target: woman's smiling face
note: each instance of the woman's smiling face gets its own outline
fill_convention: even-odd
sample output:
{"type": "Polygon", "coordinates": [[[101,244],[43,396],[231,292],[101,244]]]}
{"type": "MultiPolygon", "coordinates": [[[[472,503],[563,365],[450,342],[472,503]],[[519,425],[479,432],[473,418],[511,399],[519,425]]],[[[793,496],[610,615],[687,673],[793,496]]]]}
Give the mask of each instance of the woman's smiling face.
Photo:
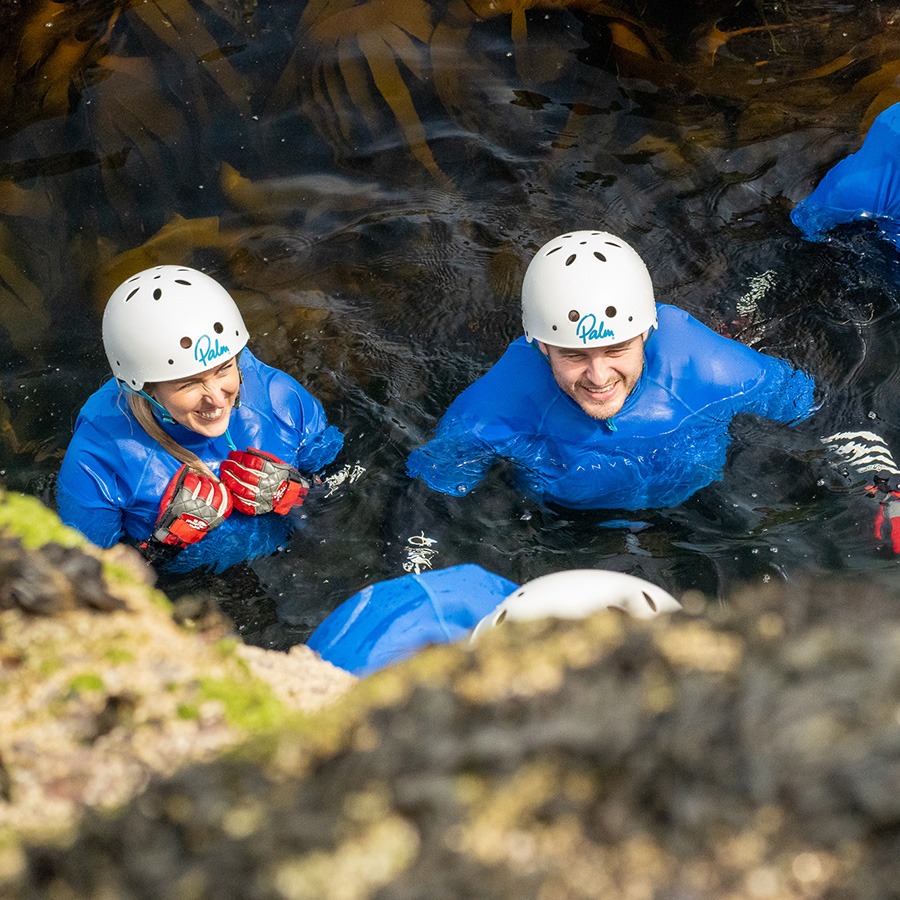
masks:
{"type": "Polygon", "coordinates": [[[240,371],[236,357],[204,373],[182,379],[157,383],[149,392],[168,412],[176,422],[197,433],[209,437],[219,437],[227,431],[231,413],[240,388],[240,371]]]}

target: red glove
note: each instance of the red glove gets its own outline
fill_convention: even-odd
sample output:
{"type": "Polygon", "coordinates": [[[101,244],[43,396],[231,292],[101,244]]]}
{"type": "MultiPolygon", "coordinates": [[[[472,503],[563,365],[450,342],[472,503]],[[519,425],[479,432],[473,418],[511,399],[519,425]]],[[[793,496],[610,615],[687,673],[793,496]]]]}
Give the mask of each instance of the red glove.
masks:
{"type": "Polygon", "coordinates": [[[187,465],[182,465],[170,482],[162,498],[153,537],[161,543],[182,548],[199,541],[210,531],[219,526],[232,513],[232,498],[224,485],[207,477],[200,476],[188,470],[187,465]]]}
{"type": "Polygon", "coordinates": [[[284,515],[295,506],[301,506],[309,490],[309,484],[298,471],[287,463],[268,453],[250,447],[245,451],[232,450],[220,467],[220,476],[232,495],[235,508],[248,515],[259,515],[273,512],[284,515]]]}

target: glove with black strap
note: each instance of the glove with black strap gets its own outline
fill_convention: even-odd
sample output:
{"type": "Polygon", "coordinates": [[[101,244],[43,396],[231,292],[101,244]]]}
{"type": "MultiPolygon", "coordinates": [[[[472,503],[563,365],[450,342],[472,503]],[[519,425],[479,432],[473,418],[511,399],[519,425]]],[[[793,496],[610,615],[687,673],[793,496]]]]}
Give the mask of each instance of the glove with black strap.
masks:
{"type": "Polygon", "coordinates": [[[874,534],[876,541],[888,543],[893,553],[900,554],[900,484],[891,486],[892,473],[885,471],[879,471],[875,476],[872,484],[866,486],[867,496],[874,498],[878,503],[874,523],[874,534]]]}
{"type": "Polygon", "coordinates": [[[154,528],[153,539],[162,544],[182,548],[199,541],[207,534],[222,524],[232,511],[232,499],[225,485],[209,477],[198,475],[188,469],[187,465],[182,465],[168,485],[160,503],[159,516],[154,528]]]}
{"type": "Polygon", "coordinates": [[[260,515],[272,512],[283,515],[296,506],[302,505],[309,489],[309,483],[294,467],[270,454],[249,446],[246,451],[232,450],[220,467],[220,477],[232,495],[234,506],[238,511],[250,515],[260,515]]]}

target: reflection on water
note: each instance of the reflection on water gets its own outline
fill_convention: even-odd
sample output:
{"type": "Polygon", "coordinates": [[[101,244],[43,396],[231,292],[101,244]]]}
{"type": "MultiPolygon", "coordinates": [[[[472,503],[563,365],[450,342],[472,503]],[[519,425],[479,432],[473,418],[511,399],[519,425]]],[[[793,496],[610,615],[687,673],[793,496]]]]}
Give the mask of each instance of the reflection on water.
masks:
{"type": "Polygon", "coordinates": [[[510,490],[500,472],[466,500],[434,563],[476,562],[517,582],[561,567],[604,566],[653,580],[675,593],[694,587],[715,596],[735,582],[849,568],[890,577],[897,564],[876,554],[869,536],[871,512],[856,488],[823,457],[818,437],[846,428],[870,427],[899,452],[900,260],[864,226],[846,229],[824,244],[802,243],[787,214],[835,160],[855,148],[873,115],[900,97],[894,85],[900,66],[899,16],[873,3],[720,1],[672,11],[669,5],[587,2],[428,3],[403,0],[238,4],[215,0],[129,4],[40,0],[7,24],[0,97],[0,339],[3,349],[0,464],[7,485],[47,497],[79,405],[106,376],[97,316],[112,287],[133,271],[158,263],[192,263],[221,278],[237,296],[260,356],[306,382],[347,436],[347,461],[367,468],[358,482],[309,506],[306,526],[286,552],[225,578],[180,585],[218,592],[252,639],[279,645],[299,639],[336,604],[370,581],[402,574],[403,541],[419,524],[396,520],[394,498],[404,487],[403,462],[458,391],[483,372],[519,332],[518,284],[533,250],[560,230],[601,226],[630,238],[650,264],[660,298],[683,306],[717,329],[810,369],[826,390],[823,411],[795,432],[751,421],[740,424],[724,479],[676,509],[640,513],[644,528],[605,528],[588,519],[571,519],[534,508],[510,490]]]}

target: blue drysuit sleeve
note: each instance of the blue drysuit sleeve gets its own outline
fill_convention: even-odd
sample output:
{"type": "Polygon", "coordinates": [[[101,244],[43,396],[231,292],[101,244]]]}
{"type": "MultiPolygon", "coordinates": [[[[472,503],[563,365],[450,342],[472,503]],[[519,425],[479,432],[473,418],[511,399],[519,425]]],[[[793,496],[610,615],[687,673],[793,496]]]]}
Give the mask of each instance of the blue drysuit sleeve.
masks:
{"type": "Polygon", "coordinates": [[[281,449],[269,445],[273,435],[280,435],[281,441],[287,441],[289,435],[295,444],[295,453],[293,458],[284,458],[302,472],[316,472],[334,460],[343,445],[343,436],[334,425],[329,425],[322,404],[302,385],[288,373],[265,365],[254,358],[254,374],[262,383],[262,402],[255,402],[257,415],[263,420],[270,417],[275,420],[267,428],[264,423],[259,426],[259,434],[250,438],[259,441],[258,449],[279,454],[281,449]]]}
{"type": "Polygon", "coordinates": [[[474,424],[470,427],[465,420],[449,414],[442,420],[434,439],[412,452],[407,462],[407,473],[412,478],[421,478],[430,488],[445,494],[458,497],[466,494],[483,479],[497,458],[495,450],[473,433],[474,424]]]}
{"type": "Polygon", "coordinates": [[[797,205],[790,215],[792,220],[808,240],[820,240],[831,229],[838,225],[865,218],[878,219],[881,232],[900,249],[900,102],[880,114],[873,123],[860,150],[837,163],[823,178],[814,191],[797,205]]]}
{"type": "Polygon", "coordinates": [[[741,404],[737,411],[754,414],[776,421],[789,424],[794,424],[808,417],[815,410],[815,383],[813,377],[804,372],[793,368],[791,364],[782,359],[759,354],[759,362],[764,374],[754,389],[748,391],[741,399],[741,404]]]}
{"type": "Polygon", "coordinates": [[[84,431],[79,431],[76,435],[63,461],[57,482],[57,506],[61,520],[66,524],[77,529],[96,545],[105,548],[115,545],[124,536],[124,519],[120,500],[123,487],[106,460],[91,452],[84,442],[84,431]]]}
{"type": "Polygon", "coordinates": [[[732,339],[722,336],[681,310],[661,307],[665,312],[667,328],[674,327],[676,320],[682,320],[678,327],[681,340],[668,348],[659,366],[650,366],[655,370],[673,366],[682,373],[678,378],[672,378],[671,383],[679,386],[686,396],[690,387],[690,402],[696,412],[718,417],[727,421],[739,413],[753,414],[779,422],[793,424],[807,418],[815,408],[814,399],[815,382],[813,378],[784,359],[768,355],[732,339]]]}
{"type": "MultiPolygon", "coordinates": [[[[484,477],[500,458],[530,458],[529,443],[536,411],[547,401],[546,386],[549,370],[537,352],[523,337],[509,346],[501,359],[457,397],[440,420],[434,438],[411,453],[407,461],[407,471],[411,478],[419,477],[434,490],[455,497],[467,495],[484,477]]],[[[552,394],[558,393],[550,377],[552,394]]]]}

